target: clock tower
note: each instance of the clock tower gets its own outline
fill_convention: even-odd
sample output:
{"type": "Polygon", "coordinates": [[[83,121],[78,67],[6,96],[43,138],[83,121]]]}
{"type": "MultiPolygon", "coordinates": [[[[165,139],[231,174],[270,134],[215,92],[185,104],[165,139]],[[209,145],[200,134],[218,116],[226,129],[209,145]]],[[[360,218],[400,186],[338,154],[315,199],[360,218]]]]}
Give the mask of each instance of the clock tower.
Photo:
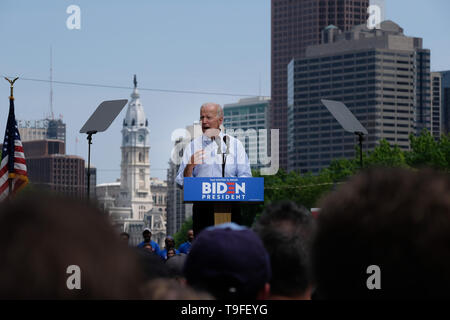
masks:
{"type": "Polygon", "coordinates": [[[148,121],[146,118],[137,88],[136,74],[134,76],[134,89],[131,95],[131,100],[128,105],[126,116],[123,122],[121,152],[122,156],[121,165],[121,175],[120,192],[118,202],[121,207],[131,207],[132,211],[131,219],[136,220],[144,220],[146,215],[152,208],[153,201],[150,187],[149,136],[148,121]]]}

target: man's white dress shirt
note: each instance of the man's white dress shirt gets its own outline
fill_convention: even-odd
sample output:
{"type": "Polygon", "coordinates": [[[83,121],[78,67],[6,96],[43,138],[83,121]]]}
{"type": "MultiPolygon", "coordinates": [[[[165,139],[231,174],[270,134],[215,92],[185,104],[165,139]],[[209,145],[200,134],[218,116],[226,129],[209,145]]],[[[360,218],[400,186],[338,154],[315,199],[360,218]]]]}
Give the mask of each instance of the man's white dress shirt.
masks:
{"type": "Polygon", "coordinates": [[[222,168],[223,158],[222,153],[226,153],[225,170],[225,177],[252,177],[249,161],[242,143],[237,139],[228,135],[226,136],[229,139],[228,148],[223,139],[224,135],[221,131],[217,142],[209,137],[203,135],[195,139],[188,144],[184,150],[182,161],[177,174],[176,181],[179,185],[183,186],[184,180],[184,171],[191,158],[192,154],[200,150],[204,150],[205,152],[203,163],[195,166],[192,175],[194,177],[222,177],[222,168]]]}

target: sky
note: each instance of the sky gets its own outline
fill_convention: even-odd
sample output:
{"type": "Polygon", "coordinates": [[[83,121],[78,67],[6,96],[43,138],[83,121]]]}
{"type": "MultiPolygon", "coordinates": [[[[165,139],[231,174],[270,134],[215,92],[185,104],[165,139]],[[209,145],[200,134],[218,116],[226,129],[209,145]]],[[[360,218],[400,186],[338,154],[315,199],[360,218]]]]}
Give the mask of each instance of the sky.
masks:
{"type": "MultiPolygon", "coordinates": [[[[53,109],[55,117],[62,117],[67,126],[67,153],[87,158],[88,146],[86,137],[78,131],[103,100],[130,99],[133,75],[137,75],[138,86],[150,129],[150,176],[165,179],[173,143],[170,136],[175,129],[184,128],[198,119],[200,104],[211,101],[221,104],[236,103],[240,98],[261,95],[270,97],[270,0],[131,0],[125,1],[113,0],[0,0],[0,76],[21,77],[15,84],[16,120],[39,120],[50,114],[50,86],[49,82],[29,80],[50,80],[50,47],[53,52],[53,81],[108,85],[126,88],[107,88],[53,83],[53,109]],[[72,5],[80,7],[80,29],[69,29],[65,23],[72,14],[65,11],[72,5]],[[200,94],[165,92],[145,89],[204,92],[200,94]]],[[[399,24],[408,36],[423,37],[425,47],[432,51],[432,71],[450,70],[450,45],[448,12],[450,12],[450,0],[384,0],[386,18],[399,24]]],[[[126,106],[107,130],[94,136],[91,152],[91,163],[97,167],[97,183],[113,182],[120,177],[120,151],[122,122],[126,112],[126,106]]],[[[9,84],[0,78],[0,130],[0,134],[4,133],[8,111],[9,84]]]]}

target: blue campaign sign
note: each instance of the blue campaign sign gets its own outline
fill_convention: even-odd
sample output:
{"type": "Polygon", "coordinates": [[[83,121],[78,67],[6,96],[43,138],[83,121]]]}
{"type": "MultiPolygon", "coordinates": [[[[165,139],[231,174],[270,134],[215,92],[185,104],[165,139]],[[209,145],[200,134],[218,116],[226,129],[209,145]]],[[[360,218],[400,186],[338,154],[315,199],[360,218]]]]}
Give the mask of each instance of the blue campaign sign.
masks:
{"type": "Polygon", "coordinates": [[[222,202],[264,202],[264,178],[246,178],[220,177],[208,178],[204,177],[200,178],[186,178],[184,180],[184,202],[191,202],[201,201],[222,202]]]}

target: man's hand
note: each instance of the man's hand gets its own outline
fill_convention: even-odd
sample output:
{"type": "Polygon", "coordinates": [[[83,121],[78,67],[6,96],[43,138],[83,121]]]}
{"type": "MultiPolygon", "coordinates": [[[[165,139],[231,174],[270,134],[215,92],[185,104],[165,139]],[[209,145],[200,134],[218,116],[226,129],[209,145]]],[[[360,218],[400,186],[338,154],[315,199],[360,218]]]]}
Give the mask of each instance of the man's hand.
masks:
{"type": "Polygon", "coordinates": [[[205,152],[204,150],[200,150],[196,152],[191,156],[190,161],[188,165],[193,165],[194,168],[197,164],[202,164],[204,159],[205,159],[205,152]]]}
{"type": "Polygon", "coordinates": [[[186,166],[185,170],[184,171],[184,177],[192,177],[192,173],[195,166],[199,164],[202,164],[205,158],[205,151],[203,150],[199,150],[192,155],[189,162],[186,166]]]}

